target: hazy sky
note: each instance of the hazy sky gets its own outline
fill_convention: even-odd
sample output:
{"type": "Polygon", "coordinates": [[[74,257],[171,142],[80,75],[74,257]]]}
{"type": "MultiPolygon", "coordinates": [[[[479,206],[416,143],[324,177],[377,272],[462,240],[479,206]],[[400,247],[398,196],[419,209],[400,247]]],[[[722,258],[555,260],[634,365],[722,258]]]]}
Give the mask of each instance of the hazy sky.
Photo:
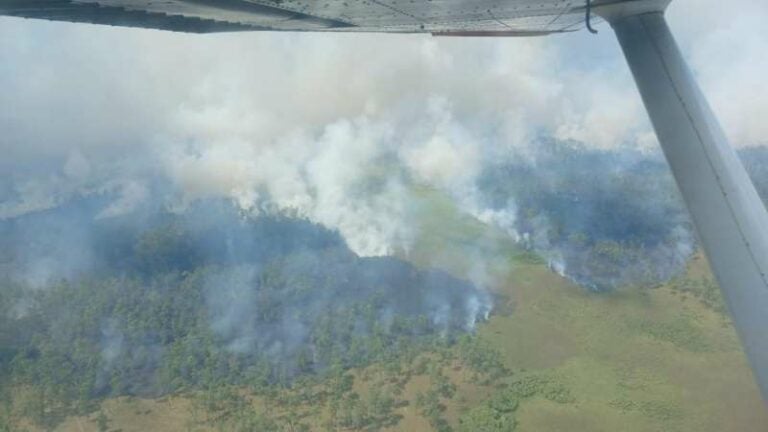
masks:
{"type": "MultiPolygon", "coordinates": [[[[54,206],[75,196],[110,191],[119,197],[101,213],[104,217],[124,213],[149,196],[148,178],[161,177],[179,189],[172,205],[182,207],[195,198],[229,196],[246,209],[268,208],[296,213],[340,231],[355,250],[368,255],[384,254],[408,245],[413,236],[408,227],[410,182],[419,182],[450,192],[463,206],[476,213],[471,184],[486,162],[508,157],[527,157],[542,136],[576,140],[599,148],[639,147],[653,152],[657,145],[611,29],[603,23],[597,37],[585,32],[537,39],[441,39],[428,36],[252,33],[201,35],[0,18],[0,219],[54,206]]],[[[768,144],[767,26],[768,2],[761,0],[675,0],[669,12],[669,22],[732,142],[738,146],[768,144]]]]}

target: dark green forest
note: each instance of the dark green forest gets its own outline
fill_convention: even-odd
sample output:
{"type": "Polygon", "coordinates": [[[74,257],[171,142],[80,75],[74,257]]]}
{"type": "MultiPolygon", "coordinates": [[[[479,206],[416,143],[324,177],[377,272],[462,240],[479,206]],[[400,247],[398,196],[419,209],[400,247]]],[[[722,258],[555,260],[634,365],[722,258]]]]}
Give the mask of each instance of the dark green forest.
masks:
{"type": "MultiPolygon", "coordinates": [[[[222,389],[229,385],[247,386],[257,393],[290,385],[298,376],[323,378],[342,370],[412,357],[430,345],[450,343],[459,333],[469,331],[490,312],[490,296],[476,287],[439,271],[420,270],[395,258],[360,258],[349,251],[337,235],[306,221],[277,218],[242,219],[230,205],[212,203],[216,210],[199,210],[191,220],[165,213],[146,223],[146,229],[129,230],[119,223],[101,227],[93,243],[101,258],[77,274],[37,287],[24,284],[22,255],[8,261],[0,295],[0,373],[7,401],[11,389],[23,388],[33,393],[25,413],[48,427],[68,413],[87,413],[99,399],[123,395],[157,397],[182,391],[222,389]]],[[[67,216],[58,210],[16,223],[30,226],[5,226],[8,242],[14,234],[35,232],[40,247],[58,251],[57,236],[68,237],[67,216]]],[[[75,214],[75,223],[84,209],[65,209],[75,214]]]]}
{"type": "MultiPolygon", "coordinates": [[[[499,163],[486,169],[478,182],[487,206],[493,209],[514,211],[516,218],[515,230],[522,235],[522,243],[548,260],[551,267],[581,285],[597,291],[604,291],[627,285],[649,286],[661,283],[680,273],[697,248],[692,226],[665,160],[660,153],[647,153],[626,149],[609,151],[593,149],[578,143],[544,140],[540,142],[533,156],[499,163]]],[[[768,150],[764,147],[748,147],[739,153],[764,202],[768,202],[768,150]]]]}

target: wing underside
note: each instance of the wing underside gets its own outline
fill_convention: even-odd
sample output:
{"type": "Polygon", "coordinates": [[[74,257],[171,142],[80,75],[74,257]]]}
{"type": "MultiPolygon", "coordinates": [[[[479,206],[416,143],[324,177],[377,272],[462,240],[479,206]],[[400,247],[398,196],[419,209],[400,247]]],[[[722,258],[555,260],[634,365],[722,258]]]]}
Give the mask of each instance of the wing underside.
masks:
{"type": "Polygon", "coordinates": [[[486,36],[529,36],[572,31],[584,24],[584,0],[0,0],[0,15],[61,21],[101,24],[197,33],[236,31],[323,31],[348,32],[432,33],[438,35],[486,36]]]}

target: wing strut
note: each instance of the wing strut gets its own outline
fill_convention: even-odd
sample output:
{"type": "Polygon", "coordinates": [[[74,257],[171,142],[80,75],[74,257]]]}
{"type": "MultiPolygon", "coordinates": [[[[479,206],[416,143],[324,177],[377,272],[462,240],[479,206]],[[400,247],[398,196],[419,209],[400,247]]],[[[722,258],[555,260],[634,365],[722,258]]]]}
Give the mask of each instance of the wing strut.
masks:
{"type": "Polygon", "coordinates": [[[595,7],[595,11],[611,23],[631,69],[656,133],[694,223],[706,254],[723,293],[764,397],[768,401],[768,214],[736,153],[730,146],[719,124],[683,58],[665,20],[663,13],[669,1],[643,1],[595,7]]]}
{"type": "Polygon", "coordinates": [[[586,27],[590,33],[595,34],[599,32],[593,28],[591,20],[592,12],[592,0],[586,0],[586,14],[585,19],[586,27]]]}

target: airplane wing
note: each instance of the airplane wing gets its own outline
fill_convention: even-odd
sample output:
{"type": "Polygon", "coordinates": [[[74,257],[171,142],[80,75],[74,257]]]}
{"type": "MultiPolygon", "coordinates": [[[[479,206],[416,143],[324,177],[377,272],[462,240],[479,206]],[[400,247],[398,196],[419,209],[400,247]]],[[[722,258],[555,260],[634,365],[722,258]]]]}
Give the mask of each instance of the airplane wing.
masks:
{"type": "Polygon", "coordinates": [[[0,15],[51,20],[147,28],[183,32],[202,33],[238,31],[322,31],[345,32],[431,33],[437,35],[478,36],[534,36],[578,30],[583,25],[585,14],[585,0],[305,0],[0,0],[0,15]]]}

